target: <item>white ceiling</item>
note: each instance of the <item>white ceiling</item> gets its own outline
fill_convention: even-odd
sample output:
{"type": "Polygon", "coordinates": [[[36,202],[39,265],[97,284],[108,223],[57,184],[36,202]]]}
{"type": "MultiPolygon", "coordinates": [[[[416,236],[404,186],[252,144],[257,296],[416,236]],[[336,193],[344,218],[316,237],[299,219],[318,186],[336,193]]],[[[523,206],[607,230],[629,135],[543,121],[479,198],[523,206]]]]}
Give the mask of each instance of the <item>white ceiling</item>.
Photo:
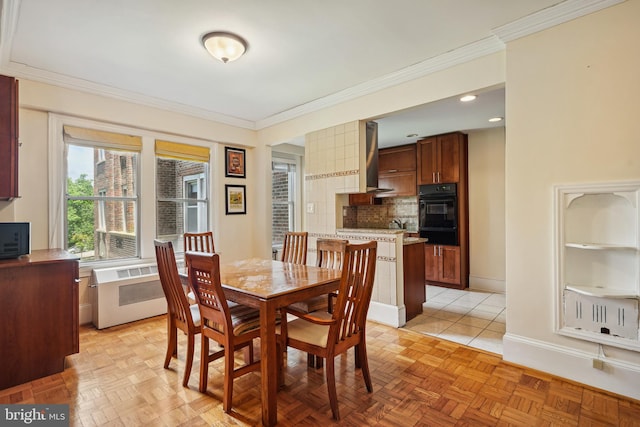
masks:
{"type": "MultiPolygon", "coordinates": [[[[453,65],[451,55],[464,60],[503,49],[505,41],[522,31],[530,33],[595,9],[605,7],[615,0],[366,0],[50,0],[0,0],[2,7],[0,34],[0,73],[92,92],[253,129],[258,129],[433,71],[435,64],[453,65]],[[250,43],[247,53],[236,62],[224,64],[210,57],[200,42],[202,35],[212,31],[232,31],[244,37],[250,43]]],[[[457,129],[464,130],[478,128],[489,116],[504,115],[504,90],[484,94],[473,104],[463,106],[449,101],[428,106],[429,111],[409,112],[395,119],[380,120],[381,146],[412,142],[405,139],[407,132],[425,135],[457,129]],[[487,108],[472,114],[473,106],[487,108]]]]}

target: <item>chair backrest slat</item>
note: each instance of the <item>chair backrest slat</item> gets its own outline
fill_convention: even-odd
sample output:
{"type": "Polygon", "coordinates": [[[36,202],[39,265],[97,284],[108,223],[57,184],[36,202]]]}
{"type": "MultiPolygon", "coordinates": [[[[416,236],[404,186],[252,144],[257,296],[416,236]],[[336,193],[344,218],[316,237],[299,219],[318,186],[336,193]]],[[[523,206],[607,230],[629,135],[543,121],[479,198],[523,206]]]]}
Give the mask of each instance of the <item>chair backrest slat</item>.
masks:
{"type": "Polygon", "coordinates": [[[348,241],[340,239],[318,239],[316,242],[317,259],[316,266],[333,269],[342,269],[345,251],[348,241]]]}
{"type": "Polygon", "coordinates": [[[178,270],[172,243],[156,240],[154,241],[159,278],[167,301],[169,314],[190,327],[194,326],[187,298],[183,289],[178,270]]]}
{"type": "Polygon", "coordinates": [[[307,244],[308,232],[286,232],[284,238],[282,256],[282,261],[302,265],[306,264],[307,252],[307,244]]]}
{"type": "Polygon", "coordinates": [[[336,342],[346,339],[363,331],[365,327],[367,314],[371,298],[374,280],[377,251],[377,242],[373,241],[368,243],[346,245],[344,263],[342,269],[342,275],[336,303],[333,309],[333,317],[336,321],[332,328],[338,328],[338,331],[330,332],[330,336],[335,336],[336,342]]]}
{"type": "Polygon", "coordinates": [[[198,233],[184,233],[183,237],[184,245],[184,252],[190,251],[211,253],[215,252],[214,240],[213,239],[213,234],[210,230],[206,232],[198,233]]]}
{"type": "Polygon", "coordinates": [[[185,253],[185,259],[190,285],[200,308],[201,317],[203,322],[208,321],[222,326],[224,331],[232,330],[230,312],[229,314],[228,304],[221,285],[220,278],[219,255],[214,253],[207,253],[190,251],[185,253]]]}

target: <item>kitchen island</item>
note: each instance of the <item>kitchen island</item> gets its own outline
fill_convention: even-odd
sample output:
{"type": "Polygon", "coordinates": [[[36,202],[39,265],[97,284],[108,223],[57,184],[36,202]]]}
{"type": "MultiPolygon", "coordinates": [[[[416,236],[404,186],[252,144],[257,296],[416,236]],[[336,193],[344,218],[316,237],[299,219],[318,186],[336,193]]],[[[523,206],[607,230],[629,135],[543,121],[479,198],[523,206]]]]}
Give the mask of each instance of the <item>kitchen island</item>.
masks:
{"type": "Polygon", "coordinates": [[[402,326],[412,317],[422,312],[422,304],[425,300],[424,271],[424,245],[428,239],[416,237],[409,237],[413,230],[399,229],[380,229],[342,228],[336,230],[336,238],[347,239],[351,243],[360,243],[373,240],[378,241],[376,272],[372,297],[368,315],[369,319],[395,327],[402,326]]]}

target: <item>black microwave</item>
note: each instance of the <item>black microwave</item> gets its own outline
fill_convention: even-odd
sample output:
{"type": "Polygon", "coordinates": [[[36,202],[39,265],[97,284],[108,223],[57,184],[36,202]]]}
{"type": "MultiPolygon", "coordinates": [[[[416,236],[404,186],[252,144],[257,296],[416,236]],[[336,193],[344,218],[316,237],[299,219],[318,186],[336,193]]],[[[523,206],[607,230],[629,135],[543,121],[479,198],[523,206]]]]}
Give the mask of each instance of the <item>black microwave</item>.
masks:
{"type": "Polygon", "coordinates": [[[0,259],[5,259],[16,258],[30,253],[30,232],[31,224],[28,222],[0,222],[0,259]]]}

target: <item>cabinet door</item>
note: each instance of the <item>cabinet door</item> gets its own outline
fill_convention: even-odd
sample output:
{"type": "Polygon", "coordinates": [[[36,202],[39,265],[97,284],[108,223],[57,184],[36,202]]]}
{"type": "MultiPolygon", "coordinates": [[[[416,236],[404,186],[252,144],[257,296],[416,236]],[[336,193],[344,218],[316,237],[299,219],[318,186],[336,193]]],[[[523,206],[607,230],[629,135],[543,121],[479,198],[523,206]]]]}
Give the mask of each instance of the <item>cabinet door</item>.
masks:
{"type": "Polygon", "coordinates": [[[436,166],[437,158],[437,137],[431,137],[417,142],[417,175],[418,185],[436,183],[437,164],[436,166]]]}
{"type": "Polygon", "coordinates": [[[379,174],[384,174],[416,170],[416,144],[407,145],[385,149],[381,149],[379,152],[378,166],[379,174]]]}
{"type": "Polygon", "coordinates": [[[392,191],[378,193],[378,197],[414,196],[417,196],[416,171],[407,171],[405,172],[399,172],[388,174],[379,175],[379,182],[378,186],[383,189],[391,189],[392,191]]]}
{"type": "Polygon", "coordinates": [[[425,244],[425,280],[430,281],[439,281],[439,268],[438,245],[433,245],[425,244]]]}
{"type": "Polygon", "coordinates": [[[18,82],[13,78],[5,76],[0,76],[0,200],[10,200],[18,196],[18,82]]]}
{"type": "Polygon", "coordinates": [[[438,167],[437,174],[438,182],[443,183],[458,183],[460,179],[460,150],[461,146],[459,134],[454,133],[440,136],[438,138],[438,151],[437,155],[438,161],[438,167]]]}
{"type": "Polygon", "coordinates": [[[439,273],[439,281],[451,284],[461,284],[461,275],[460,264],[461,260],[460,251],[460,247],[456,246],[443,246],[445,245],[439,247],[439,262],[440,266],[439,273]]]}

